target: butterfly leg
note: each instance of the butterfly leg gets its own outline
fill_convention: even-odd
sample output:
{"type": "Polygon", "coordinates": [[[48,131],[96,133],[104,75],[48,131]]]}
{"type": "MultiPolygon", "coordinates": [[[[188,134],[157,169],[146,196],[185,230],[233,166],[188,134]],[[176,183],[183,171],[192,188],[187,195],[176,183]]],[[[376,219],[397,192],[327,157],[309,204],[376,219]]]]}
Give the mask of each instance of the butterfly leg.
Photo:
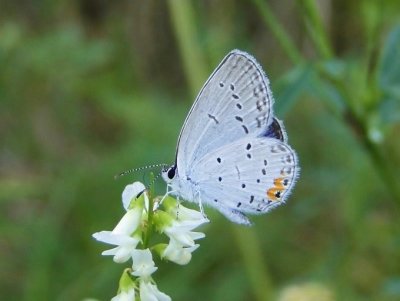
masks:
{"type": "Polygon", "coordinates": [[[154,209],[156,210],[163,202],[167,196],[175,192],[174,190],[170,190],[170,186],[168,184],[167,186],[167,190],[163,197],[161,199],[155,207],[154,209]]]}
{"type": "Polygon", "coordinates": [[[196,193],[197,197],[197,201],[199,205],[200,212],[201,212],[204,218],[208,219],[207,215],[205,214],[204,209],[201,198],[200,193],[200,191],[197,191],[196,193]]]}

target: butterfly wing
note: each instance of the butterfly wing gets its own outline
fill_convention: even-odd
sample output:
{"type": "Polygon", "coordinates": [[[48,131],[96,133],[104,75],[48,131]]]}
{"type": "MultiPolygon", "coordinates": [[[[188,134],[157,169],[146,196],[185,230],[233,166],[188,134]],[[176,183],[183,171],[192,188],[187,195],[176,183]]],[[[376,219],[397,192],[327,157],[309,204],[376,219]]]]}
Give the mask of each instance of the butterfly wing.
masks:
{"type": "Polygon", "coordinates": [[[275,138],[263,137],[245,137],[223,146],[207,154],[193,166],[192,180],[197,184],[201,201],[215,208],[225,215],[234,222],[246,224],[250,223],[243,213],[258,214],[267,212],[271,209],[285,202],[295,184],[299,170],[298,162],[296,154],[289,145],[275,138]]]}
{"type": "Polygon", "coordinates": [[[176,162],[179,176],[184,177],[190,175],[193,170],[193,163],[197,161],[210,152],[222,146],[233,142],[243,137],[253,137],[264,134],[273,120],[273,114],[272,109],[273,99],[268,80],[262,69],[253,57],[246,53],[235,49],[225,57],[207,81],[201,90],[184,123],[178,142],[176,162]]]}

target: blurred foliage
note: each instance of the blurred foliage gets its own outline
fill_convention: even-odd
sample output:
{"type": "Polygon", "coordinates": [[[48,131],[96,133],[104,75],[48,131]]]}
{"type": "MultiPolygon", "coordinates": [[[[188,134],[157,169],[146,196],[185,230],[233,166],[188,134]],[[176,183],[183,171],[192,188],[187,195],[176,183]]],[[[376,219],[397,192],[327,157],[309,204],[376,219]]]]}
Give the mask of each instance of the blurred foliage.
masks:
{"type": "MultiPolygon", "coordinates": [[[[288,1],[178,1],[146,1],[60,0],[56,1],[0,1],[0,8],[0,245],[0,299],[5,300],[79,300],[85,298],[109,299],[115,295],[122,267],[99,255],[104,246],[91,239],[91,233],[113,227],[122,214],[120,195],[125,184],[134,180],[148,181],[148,174],[135,174],[114,182],[113,175],[124,169],[173,160],[178,133],[192,100],[211,71],[229,50],[238,48],[252,53],[269,74],[276,101],[277,117],[284,118],[292,147],[298,151],[302,173],[288,204],[267,215],[254,218],[255,227],[245,228],[231,224],[213,210],[207,210],[212,222],[205,230],[207,234],[191,263],[184,267],[162,262],[156,279],[161,290],[180,300],[400,300],[400,140],[396,134],[400,127],[400,24],[400,4],[397,0],[321,1],[308,0],[288,1]]],[[[159,193],[164,192],[164,183],[157,184],[159,193]]]]}

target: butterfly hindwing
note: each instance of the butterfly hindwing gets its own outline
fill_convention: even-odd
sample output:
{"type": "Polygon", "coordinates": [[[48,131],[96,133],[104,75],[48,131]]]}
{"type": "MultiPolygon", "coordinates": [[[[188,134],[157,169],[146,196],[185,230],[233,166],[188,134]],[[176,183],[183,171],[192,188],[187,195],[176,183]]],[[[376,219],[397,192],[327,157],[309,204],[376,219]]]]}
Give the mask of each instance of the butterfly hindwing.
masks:
{"type": "Polygon", "coordinates": [[[287,144],[277,139],[264,137],[254,137],[250,138],[243,138],[215,150],[205,156],[198,162],[194,166],[193,180],[200,186],[200,197],[202,201],[218,209],[225,214],[234,211],[241,213],[259,214],[264,213],[284,202],[290,193],[298,175],[298,163],[296,154],[287,144]]]}

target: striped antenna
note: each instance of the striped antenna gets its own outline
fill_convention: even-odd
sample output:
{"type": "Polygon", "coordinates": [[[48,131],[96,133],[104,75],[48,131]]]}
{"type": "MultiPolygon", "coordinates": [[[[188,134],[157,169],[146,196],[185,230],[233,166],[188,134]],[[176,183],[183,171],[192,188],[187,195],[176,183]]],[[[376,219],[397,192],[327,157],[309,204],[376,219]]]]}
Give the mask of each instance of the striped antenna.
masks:
{"type": "Polygon", "coordinates": [[[133,168],[126,171],[120,173],[114,176],[114,179],[117,179],[121,177],[131,173],[134,172],[140,171],[142,170],[151,169],[159,167],[164,167],[168,165],[166,164],[152,164],[154,165],[150,165],[137,168],[133,168]]]}

